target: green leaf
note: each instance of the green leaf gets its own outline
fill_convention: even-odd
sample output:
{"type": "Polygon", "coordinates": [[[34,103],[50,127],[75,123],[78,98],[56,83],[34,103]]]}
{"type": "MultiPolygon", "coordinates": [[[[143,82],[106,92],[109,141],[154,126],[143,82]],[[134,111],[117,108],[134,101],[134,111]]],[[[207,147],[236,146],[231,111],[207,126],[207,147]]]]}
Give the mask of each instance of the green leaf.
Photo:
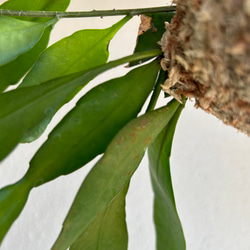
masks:
{"type": "Polygon", "coordinates": [[[157,137],[154,142],[150,145],[148,151],[150,171],[152,183],[153,188],[155,196],[154,201],[154,220],[156,229],[157,243],[157,250],[185,250],[185,239],[183,233],[181,224],[177,213],[172,185],[170,170],[170,165],[169,161],[171,152],[171,147],[175,129],[177,122],[183,106],[181,105],[177,110],[172,118],[164,129],[157,137]]]}
{"type": "Polygon", "coordinates": [[[24,75],[27,72],[37,59],[40,54],[47,46],[51,30],[51,26],[45,29],[44,33],[41,38],[35,46],[31,49],[25,53],[20,55],[14,60],[0,67],[0,92],[4,91],[9,85],[12,85],[17,84],[24,75]]]}
{"type": "Polygon", "coordinates": [[[96,218],[98,213],[106,209],[110,203],[128,183],[131,177],[137,168],[142,159],[146,149],[152,141],[168,122],[180,104],[174,100],[166,107],[147,113],[139,118],[135,118],[123,127],[113,139],[105,151],[104,155],[92,169],[81,186],[68,214],[64,222],[62,230],[52,249],[60,250],[69,248],[96,218]]]}
{"type": "MultiPolygon", "coordinates": [[[[137,37],[137,43],[135,48],[134,53],[160,48],[159,44],[158,43],[161,39],[162,35],[165,31],[165,21],[170,22],[175,13],[176,12],[168,12],[166,13],[146,14],[144,14],[148,17],[152,18],[151,21],[151,28],[149,29],[145,32],[137,37]]],[[[141,63],[142,62],[149,60],[150,59],[145,59],[143,60],[137,61],[130,63],[130,67],[141,63]]]]}
{"type": "Polygon", "coordinates": [[[127,250],[128,240],[127,228],[126,224],[125,203],[125,199],[128,189],[128,185],[114,198],[106,209],[99,213],[97,217],[75,242],[73,244],[70,248],[70,250],[80,250],[78,249],[91,250],[95,249],[102,250],[108,250],[112,249],[127,250]]]}
{"type": "MultiPolygon", "coordinates": [[[[20,79],[21,79],[34,63],[37,59],[41,52],[46,48],[48,43],[51,30],[51,26],[45,29],[44,33],[38,43],[31,49],[25,53],[20,55],[14,60],[0,67],[0,92],[4,91],[9,85],[13,85],[18,83],[20,79]],[[15,72],[15,74],[12,73],[15,72]]],[[[71,0],[50,1],[52,0],[34,0],[30,1],[24,0],[23,1],[19,0],[9,0],[0,6],[0,9],[26,10],[43,10],[50,11],[54,10],[61,11],[65,11],[70,1],[71,0]]],[[[44,22],[49,20],[46,18],[28,18],[18,17],[21,19],[27,20],[40,21],[44,22]]]]}
{"type": "Polygon", "coordinates": [[[136,117],[154,86],[159,68],[160,68],[158,61],[153,61],[152,63],[142,66],[131,71],[126,75],[122,77],[110,80],[94,88],[79,100],[75,108],[70,111],[48,136],[48,139],[39,150],[30,162],[30,167],[25,178],[32,183],[32,187],[40,179],[47,182],[62,175],[68,174],[81,167],[99,154],[103,153],[108,144],[112,138],[127,122],[136,117]]]}
{"type": "MultiPolygon", "coordinates": [[[[10,213],[0,219],[0,231],[6,232],[20,212],[20,206],[16,212],[14,203],[24,204],[30,190],[34,187],[42,184],[62,175],[72,172],[85,164],[99,154],[103,153],[109,142],[122,126],[137,115],[154,85],[159,68],[158,62],[152,62],[152,63],[133,70],[123,77],[111,80],[94,88],[81,98],[74,109],[67,114],[64,118],[51,133],[46,141],[33,158],[30,163],[30,167],[26,175],[17,184],[22,193],[17,196],[15,201],[8,199],[8,196],[13,196],[11,190],[16,193],[16,184],[9,187],[7,197],[4,190],[0,191],[0,196],[6,197],[7,201],[3,198],[2,203],[0,201],[0,211],[3,205],[10,213]]],[[[0,134],[1,138],[0,148],[2,153],[9,144],[18,129],[19,133],[23,125],[29,125],[28,122],[33,123],[35,119],[39,121],[44,113],[49,112],[53,113],[57,105],[72,88],[82,83],[85,78],[83,77],[63,85],[56,82],[49,82],[46,91],[42,88],[44,84],[37,86],[18,89],[17,93],[31,89],[35,89],[34,93],[26,96],[27,106],[25,111],[25,106],[19,110],[19,118],[15,123],[10,115],[10,122],[6,122],[9,116],[6,119],[1,125],[6,127],[0,127],[0,130],[5,132],[0,134]],[[29,120],[29,111],[32,107],[33,112],[32,116],[29,120]],[[56,84],[60,86],[59,90],[51,86],[56,84]],[[35,100],[31,102],[27,98],[31,96],[35,100]],[[6,131],[10,127],[12,127],[12,132],[6,131]],[[41,96],[35,96],[38,92],[41,96]],[[6,134],[10,136],[2,138],[6,134]],[[43,89],[43,93],[38,89],[43,89]]],[[[87,77],[91,77],[91,72],[87,72],[87,77]]]]}
{"type": "Polygon", "coordinates": [[[76,93],[76,89],[82,88],[82,87],[99,74],[109,69],[139,57],[150,56],[152,53],[157,55],[158,51],[151,51],[153,52],[131,56],[114,61],[104,65],[99,66],[90,70],[77,73],[50,81],[37,86],[22,88],[7,92],[0,95],[0,161],[10,153],[20,141],[34,134],[34,131],[38,131],[41,126],[42,131],[52,118],[56,112],[72,95],[76,93]]]}
{"type": "Polygon", "coordinates": [[[11,17],[4,16],[0,16],[0,55],[1,53],[0,61],[0,65],[3,65],[15,59],[20,55],[26,52],[35,46],[35,45],[40,39],[44,32],[45,28],[55,23],[58,19],[52,19],[45,23],[39,23],[19,20],[11,17]]]}
{"type": "Polygon", "coordinates": [[[61,40],[51,46],[41,54],[35,64],[26,76],[20,86],[20,87],[36,85],[49,80],[94,67],[103,64],[107,61],[109,55],[108,50],[108,46],[110,41],[118,30],[132,17],[127,16],[111,27],[106,29],[81,30],[76,32],[72,35],[61,40]]]}
{"type": "Polygon", "coordinates": [[[0,246],[2,240],[7,232],[10,226],[10,221],[14,221],[18,216],[22,210],[28,198],[28,191],[27,193],[28,186],[26,186],[22,183],[21,182],[13,185],[8,186],[0,190],[0,246]],[[17,197],[21,197],[21,199],[17,199],[17,197]],[[9,205],[12,204],[11,206],[9,205]]]}
{"type": "MultiPolygon", "coordinates": [[[[33,11],[37,11],[41,10],[46,11],[65,11],[67,8],[70,2],[70,0],[61,0],[57,1],[45,0],[11,0],[4,2],[0,7],[0,9],[18,10],[33,11]]],[[[33,21],[46,22],[50,19],[46,18],[25,17],[14,17],[16,18],[24,20],[33,21]]]]}
{"type": "MultiPolygon", "coordinates": [[[[24,87],[38,85],[43,82],[56,78],[98,66],[107,62],[109,54],[108,51],[108,44],[115,34],[131,17],[126,17],[111,27],[103,30],[87,30],[79,31],[69,37],[65,38],[48,48],[39,58],[35,65],[27,75],[19,86],[20,87],[24,87]],[[63,58],[62,60],[58,60],[58,58],[63,58]]],[[[50,121],[48,118],[43,124],[36,129],[27,137],[22,140],[22,142],[30,142],[38,138],[43,133],[50,121]]],[[[71,100],[80,89],[78,90],[70,96],[68,101],[71,100]]]]}
{"type": "MultiPolygon", "coordinates": [[[[66,77],[45,83],[39,86],[13,90],[0,95],[0,130],[2,131],[0,134],[0,160],[7,156],[22,139],[28,136],[31,131],[35,128],[52,117],[68,94],[72,92],[76,87],[82,83],[81,79],[79,77],[74,80],[75,78],[71,76],[66,77]]],[[[85,83],[89,81],[89,77],[85,77],[85,83]]]]}

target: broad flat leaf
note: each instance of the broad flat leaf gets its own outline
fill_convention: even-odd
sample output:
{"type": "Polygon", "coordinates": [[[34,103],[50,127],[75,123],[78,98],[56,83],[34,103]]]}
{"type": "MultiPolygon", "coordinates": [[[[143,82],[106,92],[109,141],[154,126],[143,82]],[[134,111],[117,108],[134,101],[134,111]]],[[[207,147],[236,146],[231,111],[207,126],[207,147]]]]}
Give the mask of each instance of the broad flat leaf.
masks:
{"type": "MultiPolygon", "coordinates": [[[[26,175],[17,184],[22,193],[16,197],[15,202],[7,197],[14,197],[11,191],[16,192],[16,185],[10,186],[6,195],[6,188],[0,191],[0,196],[4,197],[0,206],[0,210],[4,209],[6,212],[6,216],[0,218],[0,231],[6,232],[21,211],[19,205],[16,209],[16,203],[24,205],[29,192],[34,187],[40,185],[57,177],[72,172],[85,164],[99,154],[103,153],[105,149],[110,141],[120,128],[137,115],[154,85],[159,68],[158,62],[152,62],[152,63],[133,70],[123,77],[111,80],[94,88],[81,98],[74,109],[67,114],[64,118],[49,135],[48,139],[38,151],[30,162],[30,167],[26,175]]],[[[31,122],[35,119],[39,120],[41,116],[44,112],[52,112],[66,93],[81,82],[85,78],[81,78],[63,85],[60,84],[60,91],[56,90],[39,93],[43,96],[38,101],[28,102],[26,114],[21,114],[19,119],[9,124],[7,128],[0,128],[0,131],[5,131],[11,126],[16,126],[17,121],[22,123],[16,129],[22,129],[22,125],[29,122],[29,107],[33,107],[33,112],[31,122]],[[48,102],[54,104],[44,109],[48,102]],[[57,102],[53,103],[56,98],[57,102]]],[[[10,136],[10,140],[7,136],[0,144],[1,150],[5,149],[6,145],[13,138],[10,136]]],[[[36,88],[41,88],[44,84],[37,86],[18,89],[20,91],[24,91],[36,88]]],[[[35,94],[40,91],[36,90],[32,97],[36,100],[35,94]]],[[[8,132],[9,135],[16,133],[14,129],[12,133],[8,132]]],[[[50,87],[54,84],[50,81],[49,85],[50,87]]],[[[4,126],[8,122],[3,122],[4,126]]]]}
{"type": "Polygon", "coordinates": [[[170,165],[169,161],[170,157],[172,141],[175,129],[175,127],[183,106],[181,105],[177,110],[174,115],[165,128],[157,137],[153,143],[149,147],[148,153],[149,159],[150,171],[152,183],[153,188],[155,196],[154,201],[154,222],[155,222],[157,241],[156,239],[157,246],[157,250],[185,250],[185,241],[181,225],[176,208],[172,186],[171,176],[170,171],[170,165]]]}
{"type": "MultiPolygon", "coordinates": [[[[45,0],[11,0],[4,2],[0,7],[0,9],[20,10],[31,11],[37,11],[41,10],[46,11],[65,11],[67,8],[70,2],[70,0],[61,0],[57,1],[45,0]]],[[[14,17],[16,18],[24,20],[35,21],[44,22],[48,21],[48,18],[44,18],[26,17],[14,17]]]]}
{"type": "MultiPolygon", "coordinates": [[[[165,21],[170,22],[175,13],[176,12],[168,12],[166,13],[146,14],[145,15],[150,18],[152,18],[151,21],[151,27],[145,32],[137,37],[137,43],[134,51],[135,53],[148,50],[160,48],[160,46],[158,43],[161,39],[162,35],[165,31],[165,21]]],[[[130,67],[141,63],[142,62],[149,60],[150,59],[143,59],[145,60],[137,61],[130,63],[130,67]]]]}
{"type": "Polygon", "coordinates": [[[19,20],[11,17],[4,16],[0,16],[0,55],[1,53],[0,61],[0,65],[3,65],[15,59],[20,55],[26,52],[35,46],[35,45],[40,39],[44,32],[45,28],[53,24],[58,20],[52,19],[45,23],[41,23],[26,21],[19,20]]]}
{"type": "Polygon", "coordinates": [[[57,240],[52,249],[56,250],[68,249],[77,239],[88,227],[97,216],[97,214],[105,210],[110,203],[128,183],[131,177],[137,168],[142,159],[146,149],[154,139],[161,131],[169,121],[180,104],[174,100],[166,107],[147,113],[144,115],[131,121],[123,127],[113,139],[105,151],[104,155],[92,169],[82,184],[68,214],[63,224],[62,230],[57,240]]]}
{"type": "Polygon", "coordinates": [[[73,244],[70,248],[70,250],[80,250],[78,249],[91,250],[95,249],[102,250],[108,250],[112,249],[127,250],[128,240],[127,228],[126,224],[125,203],[125,199],[128,188],[128,184],[112,201],[108,207],[103,211],[99,213],[97,217],[75,242],[73,244]]]}
{"type": "Polygon", "coordinates": [[[40,55],[34,66],[33,66],[20,85],[20,87],[36,85],[49,80],[94,67],[102,64],[106,62],[109,56],[108,47],[110,41],[118,30],[132,17],[127,16],[111,27],[106,29],[81,30],[76,32],[72,35],[61,40],[51,46],[40,55]]]}
{"type": "MultiPolygon", "coordinates": [[[[91,70],[77,73],[50,81],[37,86],[22,88],[7,92],[0,95],[0,161],[10,153],[20,141],[34,134],[34,129],[36,133],[39,127],[41,127],[43,132],[44,128],[49,122],[56,112],[65,102],[69,100],[69,96],[72,97],[73,93],[75,94],[78,89],[82,87],[99,74],[111,68],[129,61],[130,57],[126,57],[97,67],[91,70]]],[[[145,56],[149,56],[145,52],[145,56]]]]}
{"type": "MultiPolygon", "coordinates": [[[[40,54],[47,46],[49,39],[51,28],[51,27],[47,27],[38,43],[30,50],[25,53],[20,55],[14,60],[0,67],[0,93],[4,90],[10,85],[17,84],[19,81],[35,62],[40,54]]],[[[45,10],[50,11],[54,10],[61,11],[65,11],[70,1],[71,0],[62,0],[58,1],[44,0],[43,1],[39,0],[28,1],[26,0],[20,1],[22,0],[9,0],[0,6],[0,9],[26,10],[45,10]]],[[[48,18],[28,18],[28,20],[43,21],[48,21],[48,18]]]]}

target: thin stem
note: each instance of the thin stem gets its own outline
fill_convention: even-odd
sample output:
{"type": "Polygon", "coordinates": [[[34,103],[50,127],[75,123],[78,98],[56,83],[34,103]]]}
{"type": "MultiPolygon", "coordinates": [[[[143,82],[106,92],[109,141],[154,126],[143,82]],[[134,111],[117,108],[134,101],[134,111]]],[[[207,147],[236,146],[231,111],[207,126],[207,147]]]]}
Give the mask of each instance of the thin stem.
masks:
{"type": "Polygon", "coordinates": [[[35,17],[50,17],[65,18],[86,17],[98,17],[122,15],[131,15],[133,16],[147,13],[148,14],[152,13],[167,12],[172,12],[176,10],[176,6],[166,6],[164,7],[145,8],[135,9],[124,9],[102,10],[85,11],[81,12],[70,12],[48,11],[34,11],[12,10],[0,9],[0,16],[16,16],[35,17]]]}
{"type": "Polygon", "coordinates": [[[152,111],[154,108],[158,99],[160,93],[162,89],[161,86],[163,84],[167,77],[166,72],[161,69],[156,83],[155,88],[154,90],[148,106],[146,112],[152,111]]]}
{"type": "MultiPolygon", "coordinates": [[[[162,54],[162,51],[159,49],[153,49],[155,50],[150,50],[142,52],[138,52],[132,55],[128,56],[112,61],[109,62],[104,65],[98,66],[94,69],[98,69],[100,72],[101,73],[105,71],[113,68],[123,64],[135,61],[142,60],[147,58],[156,57],[162,54]]],[[[95,71],[94,74],[96,74],[95,71]]],[[[79,74],[78,72],[77,74],[79,74]]]]}
{"type": "Polygon", "coordinates": [[[150,50],[141,52],[133,53],[135,54],[131,55],[112,61],[108,62],[108,63],[97,66],[91,69],[78,72],[74,73],[71,74],[72,78],[76,78],[83,77],[84,81],[86,81],[86,76],[88,76],[89,81],[96,77],[98,75],[106,71],[121,65],[124,64],[136,61],[142,60],[148,58],[156,57],[162,54],[162,51],[159,49],[152,49],[154,50],[150,50]]]}

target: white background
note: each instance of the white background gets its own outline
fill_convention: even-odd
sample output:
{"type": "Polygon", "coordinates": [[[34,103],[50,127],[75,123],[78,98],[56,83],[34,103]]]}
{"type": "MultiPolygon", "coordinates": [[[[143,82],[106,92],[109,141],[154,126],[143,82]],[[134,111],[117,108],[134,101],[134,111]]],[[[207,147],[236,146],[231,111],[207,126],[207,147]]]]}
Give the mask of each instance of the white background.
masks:
{"type": "MultiPolygon", "coordinates": [[[[214,117],[194,108],[193,103],[189,101],[178,123],[173,145],[171,162],[173,183],[177,206],[185,234],[188,250],[250,250],[250,198],[249,194],[250,186],[250,139],[232,128],[224,125],[214,117]]],[[[82,181],[91,167],[87,166],[68,176],[61,177],[32,191],[25,207],[19,218],[11,228],[1,247],[2,250],[45,250],[50,249],[58,234],[66,214],[82,181]]],[[[152,216],[152,206],[153,198],[146,159],[145,158],[132,180],[127,200],[127,218],[129,234],[129,250],[155,250],[155,237],[152,216]]],[[[40,139],[33,143],[18,146],[12,154],[0,164],[0,188],[20,179],[27,170],[29,161],[38,148],[46,138],[53,125],[48,128],[45,134],[40,139]]],[[[73,0],[68,11],[100,9],[127,8],[159,6],[165,5],[168,1],[158,0],[129,0],[123,1],[107,0],[103,1],[93,0],[89,1],[79,0],[73,0]]],[[[108,17],[106,18],[68,19],[62,20],[56,25],[51,39],[51,43],[65,36],[72,34],[75,30],[89,28],[104,28],[110,26],[122,17],[108,17]]],[[[139,21],[139,17],[135,17],[122,28],[110,44],[110,60],[132,54],[135,43],[139,21]]],[[[123,74],[127,70],[122,66],[100,76],[92,82],[92,86],[110,78],[123,74]]],[[[53,124],[57,123],[66,111],[70,109],[72,105],[63,108],[55,118],[53,124]]],[[[159,106],[164,105],[166,101],[162,98],[159,106]]]]}

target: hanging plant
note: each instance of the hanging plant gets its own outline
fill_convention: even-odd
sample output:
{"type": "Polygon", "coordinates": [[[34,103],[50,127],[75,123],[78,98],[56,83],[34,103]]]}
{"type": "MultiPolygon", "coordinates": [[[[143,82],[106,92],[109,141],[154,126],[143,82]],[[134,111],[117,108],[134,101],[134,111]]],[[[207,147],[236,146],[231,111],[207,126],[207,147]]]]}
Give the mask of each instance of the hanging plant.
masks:
{"type": "Polygon", "coordinates": [[[154,220],[157,238],[157,249],[185,250],[185,241],[174,198],[169,163],[172,142],[176,125],[187,98],[194,98],[197,106],[215,115],[224,122],[233,126],[249,135],[249,57],[249,27],[250,11],[248,1],[238,1],[239,6],[232,5],[231,1],[176,1],[178,7],[172,6],[143,9],[80,12],[65,12],[70,1],[66,0],[52,2],[47,0],[39,1],[9,0],[0,6],[0,132],[0,161],[10,156],[18,144],[32,142],[41,136],[56,113],[93,79],[100,74],[115,67],[127,63],[131,70],[124,76],[107,81],[89,90],[52,130],[48,137],[29,162],[29,168],[24,176],[17,182],[0,189],[0,242],[3,240],[9,229],[21,212],[32,190],[63,175],[67,175],[83,167],[98,155],[102,156],[83,181],[66,217],[60,234],[51,249],[127,249],[128,239],[125,217],[125,200],[131,178],[138,167],[148,148],[149,166],[154,196],[154,220]],[[59,19],[70,17],[111,16],[114,15],[126,15],[119,22],[105,29],[80,30],[48,47],[49,37],[54,25],[59,19]],[[110,42],[117,32],[133,15],[141,15],[141,23],[134,54],[120,59],[108,62],[109,53],[108,48],[110,42]],[[162,87],[167,95],[175,97],[166,99],[166,106],[154,109],[162,87]],[[144,113],[139,114],[151,93],[150,101],[144,113]],[[211,21],[217,18],[219,13],[223,13],[216,23],[211,21]],[[241,21],[234,25],[234,17],[241,21]],[[231,26],[226,26],[226,20],[230,20],[231,26]],[[11,90],[7,87],[17,85],[11,90]]]}

